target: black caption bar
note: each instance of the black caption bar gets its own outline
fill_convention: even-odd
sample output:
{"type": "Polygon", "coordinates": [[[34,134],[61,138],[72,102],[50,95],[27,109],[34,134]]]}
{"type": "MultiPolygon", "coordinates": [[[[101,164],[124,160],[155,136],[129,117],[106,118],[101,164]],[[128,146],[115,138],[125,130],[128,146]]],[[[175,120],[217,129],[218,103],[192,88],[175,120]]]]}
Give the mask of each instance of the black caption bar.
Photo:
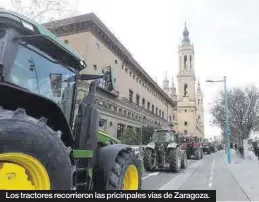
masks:
{"type": "Polygon", "coordinates": [[[142,191],[111,191],[99,192],[95,192],[63,191],[0,191],[0,202],[10,201],[9,202],[16,200],[17,201],[56,201],[54,202],[61,201],[78,201],[96,201],[100,200],[105,201],[124,200],[131,201],[142,200],[146,200],[150,201],[151,200],[156,201],[160,200],[167,201],[171,200],[178,201],[207,201],[216,202],[216,190],[172,190],[168,191],[164,190],[158,191],[146,191],[140,190],[142,191]]]}

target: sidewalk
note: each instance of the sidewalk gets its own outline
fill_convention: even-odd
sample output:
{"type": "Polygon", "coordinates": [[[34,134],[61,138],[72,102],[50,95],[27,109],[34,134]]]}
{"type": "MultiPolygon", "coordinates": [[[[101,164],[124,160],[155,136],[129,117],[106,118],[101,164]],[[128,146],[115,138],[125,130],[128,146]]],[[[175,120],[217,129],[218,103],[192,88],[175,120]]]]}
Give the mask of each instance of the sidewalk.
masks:
{"type": "Polygon", "coordinates": [[[232,173],[234,177],[239,185],[243,190],[247,196],[251,201],[259,201],[259,161],[254,155],[251,151],[246,151],[247,155],[246,159],[242,159],[236,154],[235,149],[231,151],[232,160],[231,164],[227,164],[227,154],[223,153],[227,166],[232,173]]]}

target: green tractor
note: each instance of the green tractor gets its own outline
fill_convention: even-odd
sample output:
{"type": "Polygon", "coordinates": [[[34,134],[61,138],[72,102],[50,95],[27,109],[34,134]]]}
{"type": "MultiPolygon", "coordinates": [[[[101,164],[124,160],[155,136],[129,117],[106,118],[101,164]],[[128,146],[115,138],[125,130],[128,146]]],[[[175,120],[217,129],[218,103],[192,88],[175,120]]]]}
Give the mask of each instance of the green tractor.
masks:
{"type": "Polygon", "coordinates": [[[145,146],[143,162],[145,170],[151,172],[157,169],[162,169],[171,171],[176,173],[181,171],[181,169],[186,169],[187,167],[187,156],[186,151],[181,148],[181,144],[179,142],[179,134],[176,134],[173,130],[169,129],[156,129],[153,134],[152,136],[149,144],[145,146]]]}
{"type": "Polygon", "coordinates": [[[129,146],[123,144],[99,130],[100,112],[95,108],[96,101],[95,96],[97,88],[100,82],[105,82],[108,90],[113,90],[113,81],[112,68],[108,67],[103,71],[103,75],[96,75],[78,74],[86,65],[82,57],[61,40],[39,24],[19,14],[1,9],[0,14],[0,190],[137,190],[141,189],[141,164],[129,146]],[[77,114],[75,114],[78,81],[92,80],[88,95],[80,102],[77,114]]]}

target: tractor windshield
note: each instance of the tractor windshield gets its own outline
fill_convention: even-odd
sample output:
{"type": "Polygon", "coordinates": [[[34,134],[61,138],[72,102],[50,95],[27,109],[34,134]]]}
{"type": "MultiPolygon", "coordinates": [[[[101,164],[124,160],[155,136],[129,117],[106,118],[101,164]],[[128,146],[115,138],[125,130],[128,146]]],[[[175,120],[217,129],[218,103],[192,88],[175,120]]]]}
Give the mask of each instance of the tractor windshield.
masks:
{"type": "Polygon", "coordinates": [[[34,46],[26,44],[28,45],[20,45],[10,73],[9,80],[11,82],[27,89],[34,93],[41,95],[50,99],[57,103],[61,108],[66,116],[67,120],[70,118],[73,100],[75,88],[75,82],[68,81],[67,79],[75,75],[74,71],[69,67],[59,63],[49,56],[42,52],[34,46]]]}
{"type": "Polygon", "coordinates": [[[155,131],[152,137],[152,141],[157,142],[168,142],[172,140],[173,142],[174,138],[173,133],[168,131],[155,131]]]}

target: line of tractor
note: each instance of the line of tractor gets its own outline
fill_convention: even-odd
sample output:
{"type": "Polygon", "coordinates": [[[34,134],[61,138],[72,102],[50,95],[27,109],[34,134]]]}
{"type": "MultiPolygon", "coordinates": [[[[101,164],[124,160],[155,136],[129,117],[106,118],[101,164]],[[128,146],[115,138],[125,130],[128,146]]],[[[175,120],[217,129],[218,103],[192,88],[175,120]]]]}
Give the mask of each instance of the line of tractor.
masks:
{"type": "Polygon", "coordinates": [[[159,169],[165,170],[173,172],[178,172],[182,169],[187,169],[187,159],[193,159],[198,160],[202,159],[204,154],[210,154],[222,149],[223,149],[223,145],[209,142],[208,140],[203,138],[182,136],[176,133],[171,129],[156,129],[150,139],[150,143],[145,146],[143,158],[143,162],[145,170],[149,172],[155,171],[159,169]]]}

